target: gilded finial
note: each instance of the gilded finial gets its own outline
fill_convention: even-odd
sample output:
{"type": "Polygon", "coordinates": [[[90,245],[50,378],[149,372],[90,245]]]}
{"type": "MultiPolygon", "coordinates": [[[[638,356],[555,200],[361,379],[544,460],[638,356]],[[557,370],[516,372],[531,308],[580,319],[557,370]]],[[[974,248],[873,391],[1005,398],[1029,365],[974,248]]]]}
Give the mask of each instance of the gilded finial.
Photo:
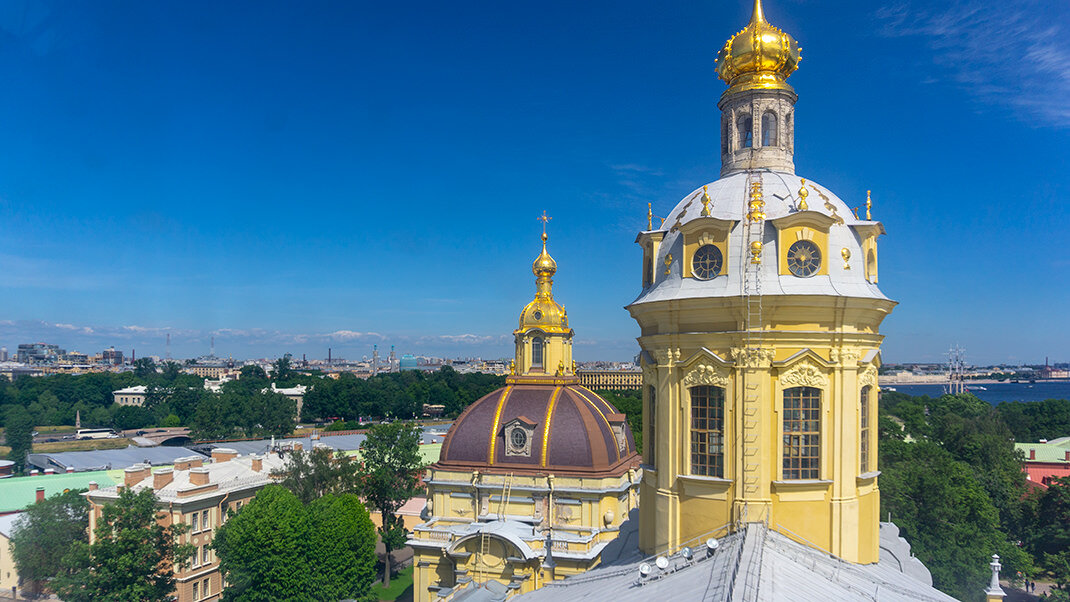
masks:
{"type": "Polygon", "coordinates": [[[749,206],[747,217],[750,222],[765,220],[764,206],[765,207],[761,181],[756,181],[751,184],[751,188],[749,206]]]}
{"type": "Polygon", "coordinates": [[[866,221],[872,221],[871,212],[872,203],[871,198],[871,191],[867,189],[866,212],[866,221]]]}
{"type": "Polygon", "coordinates": [[[653,230],[652,223],[653,216],[652,211],[652,203],[648,203],[648,212],[647,216],[648,220],[648,231],[653,230]]]}
{"type": "Polygon", "coordinates": [[[710,217],[709,205],[712,201],[708,194],[708,186],[703,185],[703,196],[701,201],[703,206],[703,208],[700,214],[703,217],[710,217]]]}
{"type": "Polygon", "coordinates": [[[801,186],[798,192],[799,199],[798,206],[798,211],[808,211],[808,206],[806,202],[806,199],[809,193],[806,187],[806,180],[801,178],[801,186]]]}
{"type": "Polygon", "coordinates": [[[753,264],[761,264],[761,254],[763,245],[761,241],[754,241],[750,244],[751,262],[753,264]]]}
{"type": "Polygon", "coordinates": [[[853,207],[852,210],[855,219],[859,219],[859,207],[853,207]]]}
{"type": "Polygon", "coordinates": [[[752,15],[750,22],[752,24],[765,22],[763,10],[761,0],[755,0],[752,15]]]}
{"type": "Polygon", "coordinates": [[[664,263],[666,267],[664,273],[666,276],[671,274],[671,268],[670,268],[673,258],[671,252],[665,256],[664,263]]]}
{"type": "Polygon", "coordinates": [[[851,270],[849,262],[851,256],[851,252],[847,247],[841,249],[841,255],[844,261],[844,270],[851,270]]]}
{"type": "Polygon", "coordinates": [[[543,237],[544,243],[548,237],[546,233],[546,227],[549,221],[554,218],[547,216],[545,209],[542,215],[536,219],[543,222],[542,228],[543,230],[543,237]]]}
{"type": "Polygon", "coordinates": [[[516,375],[516,371],[515,360],[510,360],[509,369],[510,376],[511,375],[516,375]]]}

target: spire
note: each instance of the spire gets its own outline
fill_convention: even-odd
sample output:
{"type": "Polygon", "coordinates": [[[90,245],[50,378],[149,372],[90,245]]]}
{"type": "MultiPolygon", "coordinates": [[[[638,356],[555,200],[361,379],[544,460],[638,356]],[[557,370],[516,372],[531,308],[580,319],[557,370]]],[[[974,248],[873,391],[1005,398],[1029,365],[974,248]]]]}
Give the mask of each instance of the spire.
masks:
{"type": "Polygon", "coordinates": [[[750,22],[752,24],[764,23],[765,22],[763,10],[761,0],[755,0],[752,14],[750,22]]]}

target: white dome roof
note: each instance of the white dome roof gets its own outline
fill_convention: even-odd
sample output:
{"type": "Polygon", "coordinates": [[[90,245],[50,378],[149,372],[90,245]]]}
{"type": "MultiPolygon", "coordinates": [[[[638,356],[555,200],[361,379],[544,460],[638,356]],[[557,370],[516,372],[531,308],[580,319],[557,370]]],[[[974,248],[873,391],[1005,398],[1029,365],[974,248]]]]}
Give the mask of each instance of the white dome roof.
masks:
{"type": "MultiPolygon", "coordinates": [[[[886,299],[876,284],[866,281],[865,259],[858,227],[881,227],[879,222],[856,219],[847,204],[826,188],[806,178],[808,209],[830,217],[837,216],[844,222],[832,224],[829,231],[828,274],[802,278],[779,274],[776,228],[772,221],[796,213],[802,181],[800,176],[785,172],[763,170],[757,171],[761,176],[766,218],[760,271],[762,295],[826,295],[886,299]],[[832,249],[850,249],[850,269],[846,271],[841,255],[832,249]]],[[[710,198],[709,212],[712,217],[735,222],[728,239],[727,274],[707,280],[682,277],[677,260],[683,256],[683,236],[679,227],[700,217],[703,208],[701,187],[685,197],[668,215],[659,231],[665,234],[655,259],[655,277],[651,285],[645,288],[633,304],[690,298],[738,296],[742,294],[742,268],[750,265],[744,250],[745,223],[749,196],[747,171],[727,176],[707,185],[710,198]],[[674,260],[670,273],[665,275],[664,259],[670,252],[674,260]]]]}

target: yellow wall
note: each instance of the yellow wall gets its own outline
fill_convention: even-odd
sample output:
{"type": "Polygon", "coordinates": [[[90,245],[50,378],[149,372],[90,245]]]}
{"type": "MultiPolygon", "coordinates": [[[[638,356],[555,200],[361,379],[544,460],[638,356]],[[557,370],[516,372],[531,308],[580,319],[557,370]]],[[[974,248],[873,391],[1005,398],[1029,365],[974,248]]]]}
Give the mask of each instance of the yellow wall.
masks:
{"type": "Polygon", "coordinates": [[[10,548],[10,540],[5,536],[0,533],[0,591],[10,594],[13,587],[19,586],[19,580],[13,557],[10,548]]]}

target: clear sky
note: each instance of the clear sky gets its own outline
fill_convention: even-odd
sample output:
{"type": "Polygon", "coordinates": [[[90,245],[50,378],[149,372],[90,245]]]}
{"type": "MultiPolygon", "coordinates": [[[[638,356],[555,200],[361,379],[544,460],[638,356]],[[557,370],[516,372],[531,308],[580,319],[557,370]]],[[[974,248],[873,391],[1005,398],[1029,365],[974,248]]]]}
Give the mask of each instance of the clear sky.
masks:
{"type": "MultiPolygon", "coordinates": [[[[0,5],[0,236],[0,345],[42,340],[92,354],[107,346],[162,356],[167,331],[176,357],[206,353],[213,333],[218,354],[240,358],[298,354],[357,357],[396,343],[399,353],[510,356],[517,315],[535,291],[529,264],[538,253],[539,213],[550,213],[550,250],[559,264],[554,293],[570,312],[579,360],[632,358],[638,329],[623,307],[639,293],[641,256],[633,238],[644,225],[647,201],[663,216],[688,192],[719,176],[717,99],[726,86],[714,76],[714,53],[749,20],[749,0],[529,2],[82,2],[9,1],[0,5]]],[[[1069,360],[1070,216],[1070,3],[1049,1],[975,2],[765,0],[766,17],[801,41],[804,62],[790,80],[798,93],[795,159],[798,173],[830,188],[853,207],[872,189],[875,218],[883,221],[880,286],[900,304],[884,324],[884,361],[937,361],[956,342],[977,363],[1069,360]]]]}

